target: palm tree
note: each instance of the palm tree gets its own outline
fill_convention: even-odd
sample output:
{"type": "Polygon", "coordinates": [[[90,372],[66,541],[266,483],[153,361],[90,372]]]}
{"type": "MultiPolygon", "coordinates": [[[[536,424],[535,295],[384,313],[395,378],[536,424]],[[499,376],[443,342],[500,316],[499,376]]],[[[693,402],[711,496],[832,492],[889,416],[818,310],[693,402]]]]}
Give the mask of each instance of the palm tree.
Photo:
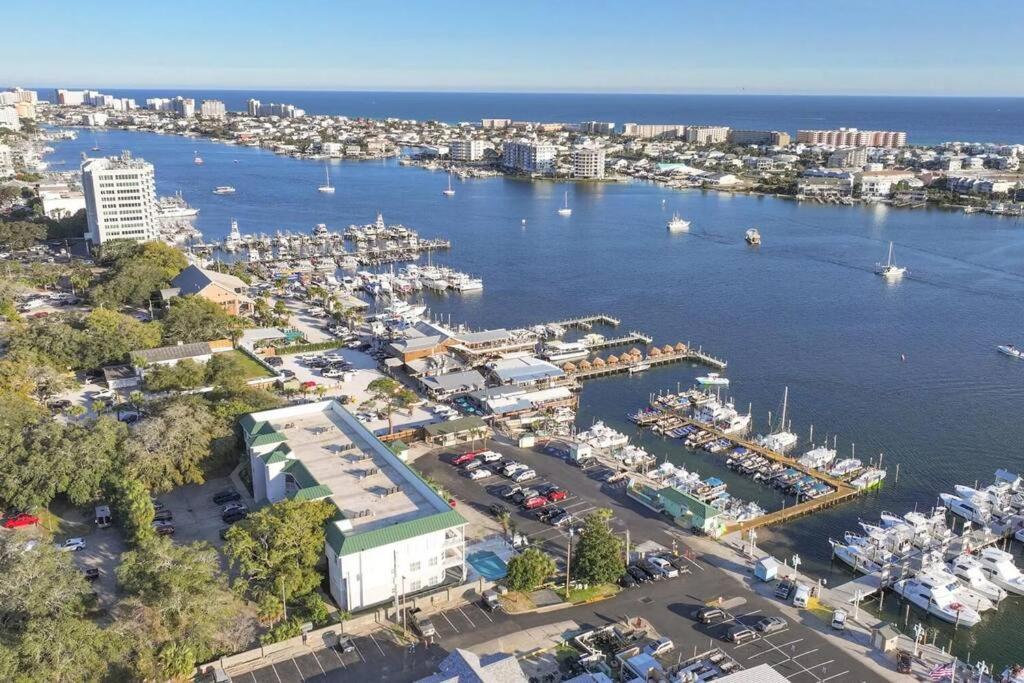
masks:
{"type": "Polygon", "coordinates": [[[418,399],[416,394],[403,386],[396,380],[389,378],[379,378],[369,383],[367,389],[376,400],[384,403],[389,427],[389,434],[394,433],[393,414],[396,410],[407,408],[418,399]]]}

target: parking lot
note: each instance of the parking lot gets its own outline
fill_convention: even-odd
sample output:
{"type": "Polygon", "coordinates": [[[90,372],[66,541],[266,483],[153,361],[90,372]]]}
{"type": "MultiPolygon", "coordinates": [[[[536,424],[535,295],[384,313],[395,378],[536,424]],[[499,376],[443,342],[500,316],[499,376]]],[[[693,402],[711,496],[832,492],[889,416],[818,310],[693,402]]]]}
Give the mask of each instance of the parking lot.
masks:
{"type": "MultiPolygon", "coordinates": [[[[221,505],[213,503],[213,496],[220,491],[235,488],[228,477],[212,478],[201,485],[192,484],[179,487],[157,498],[173,515],[172,523],[175,529],[173,537],[176,542],[184,544],[199,541],[205,542],[216,548],[224,544],[219,534],[221,529],[226,526],[221,517],[221,505]]],[[[253,505],[244,491],[239,491],[243,496],[242,502],[252,511],[253,505]]]]}

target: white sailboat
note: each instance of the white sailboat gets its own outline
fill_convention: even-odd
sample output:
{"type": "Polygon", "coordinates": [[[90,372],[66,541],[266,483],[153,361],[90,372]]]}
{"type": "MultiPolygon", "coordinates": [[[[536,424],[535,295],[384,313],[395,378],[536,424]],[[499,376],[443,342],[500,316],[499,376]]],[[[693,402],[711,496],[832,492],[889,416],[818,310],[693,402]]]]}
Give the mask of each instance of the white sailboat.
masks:
{"type": "Polygon", "coordinates": [[[907,269],[904,267],[899,267],[893,263],[893,242],[890,240],[887,263],[885,265],[877,264],[878,268],[877,273],[883,277],[892,280],[902,278],[907,269]]]}
{"type": "Polygon", "coordinates": [[[329,170],[329,166],[325,166],[326,180],[325,185],[318,187],[318,191],[325,194],[335,194],[335,187],[331,185],[329,170]]]}
{"type": "Polygon", "coordinates": [[[568,207],[568,193],[566,190],[564,197],[564,206],[557,210],[558,215],[563,216],[571,216],[572,212],[572,209],[568,207]]]}
{"type": "Polygon", "coordinates": [[[451,180],[451,174],[449,171],[448,178],[448,185],[447,189],[443,190],[442,193],[445,196],[454,196],[455,191],[452,187],[451,180]]]}
{"type": "Polygon", "coordinates": [[[194,160],[193,160],[195,165],[202,165],[204,162],[201,156],[199,156],[198,151],[195,151],[194,154],[194,160]]]}
{"type": "Polygon", "coordinates": [[[667,229],[671,231],[685,231],[689,230],[690,222],[680,217],[677,213],[673,213],[672,217],[667,224],[667,229]]]}
{"type": "Polygon", "coordinates": [[[780,424],[778,430],[766,436],[759,437],[758,443],[768,449],[781,453],[786,453],[797,445],[798,440],[798,436],[787,429],[788,391],[788,385],[784,390],[780,424]]]}

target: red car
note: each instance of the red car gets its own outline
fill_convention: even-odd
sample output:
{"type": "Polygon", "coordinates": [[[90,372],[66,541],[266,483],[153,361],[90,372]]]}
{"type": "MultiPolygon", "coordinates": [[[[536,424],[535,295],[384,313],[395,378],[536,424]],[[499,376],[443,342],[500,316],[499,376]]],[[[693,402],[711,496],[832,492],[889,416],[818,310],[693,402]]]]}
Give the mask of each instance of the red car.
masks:
{"type": "Polygon", "coordinates": [[[562,501],[566,499],[568,495],[567,491],[563,489],[556,489],[549,491],[546,495],[547,500],[552,503],[562,501]]]}
{"type": "Polygon", "coordinates": [[[456,466],[460,466],[475,460],[478,454],[477,452],[469,452],[457,456],[452,460],[452,464],[456,466]]]}
{"type": "Polygon", "coordinates": [[[39,523],[39,518],[27,513],[19,513],[4,520],[2,526],[7,529],[35,525],[39,523]]]}
{"type": "Polygon", "coordinates": [[[538,495],[525,500],[521,505],[527,510],[533,510],[544,506],[549,502],[546,498],[538,495]]]}

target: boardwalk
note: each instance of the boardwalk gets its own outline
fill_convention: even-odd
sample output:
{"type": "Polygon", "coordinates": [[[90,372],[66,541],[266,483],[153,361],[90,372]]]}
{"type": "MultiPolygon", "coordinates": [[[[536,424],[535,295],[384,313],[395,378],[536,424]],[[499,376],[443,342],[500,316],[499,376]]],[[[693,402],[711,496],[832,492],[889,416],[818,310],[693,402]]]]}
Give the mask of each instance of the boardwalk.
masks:
{"type": "Polygon", "coordinates": [[[621,320],[613,316],[606,314],[594,314],[596,315],[579,316],[544,324],[553,326],[555,325],[566,328],[576,327],[582,329],[589,329],[596,324],[600,324],[612,327],[616,327],[621,324],[621,320]]]}
{"type": "Polygon", "coordinates": [[[611,364],[604,363],[597,365],[588,364],[583,367],[573,366],[565,372],[569,378],[582,381],[624,373],[642,371],[644,366],[653,367],[686,361],[698,362],[720,368],[725,367],[725,362],[694,350],[686,350],[642,358],[626,355],[618,362],[611,364]]]}
{"type": "Polygon", "coordinates": [[[653,338],[638,331],[633,331],[625,335],[613,338],[609,338],[598,341],[589,342],[584,340],[582,343],[590,350],[597,350],[633,344],[649,345],[653,342],[653,338]]]}

